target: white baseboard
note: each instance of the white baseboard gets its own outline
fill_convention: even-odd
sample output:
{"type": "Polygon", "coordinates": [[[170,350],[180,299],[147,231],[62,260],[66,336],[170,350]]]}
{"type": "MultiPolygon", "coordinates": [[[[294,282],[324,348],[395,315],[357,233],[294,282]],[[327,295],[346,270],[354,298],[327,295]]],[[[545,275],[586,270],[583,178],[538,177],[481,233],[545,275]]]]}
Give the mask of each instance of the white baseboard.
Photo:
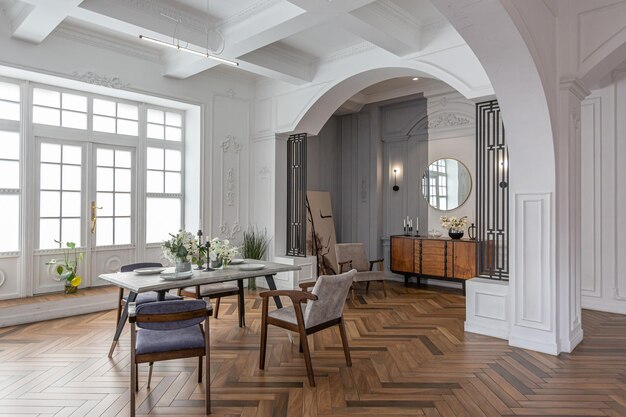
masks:
{"type": "Polygon", "coordinates": [[[497,338],[505,340],[509,340],[509,331],[503,329],[495,328],[484,326],[466,321],[465,320],[464,327],[465,332],[473,333],[488,336],[497,338]]]}
{"type": "Polygon", "coordinates": [[[577,328],[574,333],[571,337],[569,341],[565,341],[561,340],[560,343],[560,351],[562,352],[571,353],[576,347],[583,339],[583,332],[582,328],[577,328]]]}
{"type": "Polygon", "coordinates": [[[612,300],[607,300],[602,298],[598,298],[582,297],[581,303],[583,309],[619,314],[626,314],[626,301],[612,300]]]}
{"type": "Polygon", "coordinates": [[[548,343],[522,338],[510,334],[509,339],[509,345],[515,347],[531,350],[556,356],[560,353],[558,348],[557,343],[548,343]]]}
{"type": "Polygon", "coordinates": [[[3,308],[0,313],[0,327],[5,327],[73,316],[74,316],[115,309],[117,305],[117,293],[110,293],[101,295],[94,295],[79,297],[69,297],[65,299],[57,301],[50,301],[34,303],[27,303],[11,307],[3,308]]]}

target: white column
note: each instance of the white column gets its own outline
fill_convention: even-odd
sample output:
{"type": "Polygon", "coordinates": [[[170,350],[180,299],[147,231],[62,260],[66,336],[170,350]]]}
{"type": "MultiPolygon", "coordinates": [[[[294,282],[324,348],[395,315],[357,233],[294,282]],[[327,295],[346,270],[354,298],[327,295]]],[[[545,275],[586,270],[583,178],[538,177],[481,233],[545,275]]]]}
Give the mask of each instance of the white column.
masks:
{"type": "Polygon", "coordinates": [[[582,341],[583,336],[581,312],[581,153],[581,132],[580,128],[581,110],[581,101],[590,93],[576,78],[566,78],[561,80],[559,93],[558,138],[555,144],[556,153],[557,187],[556,213],[557,241],[556,251],[557,293],[558,337],[559,351],[570,352],[582,341]]]}

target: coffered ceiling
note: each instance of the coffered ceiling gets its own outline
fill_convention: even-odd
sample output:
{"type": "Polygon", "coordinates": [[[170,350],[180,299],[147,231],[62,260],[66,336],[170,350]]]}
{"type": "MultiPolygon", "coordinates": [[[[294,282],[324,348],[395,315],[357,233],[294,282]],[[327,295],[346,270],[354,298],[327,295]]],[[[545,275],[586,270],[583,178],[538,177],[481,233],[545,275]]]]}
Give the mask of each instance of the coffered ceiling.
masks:
{"type": "Polygon", "coordinates": [[[441,50],[464,43],[433,5],[426,0],[209,0],[126,0],[0,0],[0,6],[11,23],[13,38],[41,44],[54,31],[78,31],[84,35],[92,34],[109,40],[138,48],[160,61],[164,77],[186,78],[223,65],[213,60],[141,41],[139,34],[170,42],[175,37],[194,49],[201,51],[206,50],[208,30],[213,44],[215,40],[214,30],[219,30],[224,39],[223,57],[236,60],[241,64],[237,70],[256,78],[260,76],[299,85],[311,82],[323,63],[350,50],[377,49],[394,58],[409,59],[434,47],[441,50]]]}

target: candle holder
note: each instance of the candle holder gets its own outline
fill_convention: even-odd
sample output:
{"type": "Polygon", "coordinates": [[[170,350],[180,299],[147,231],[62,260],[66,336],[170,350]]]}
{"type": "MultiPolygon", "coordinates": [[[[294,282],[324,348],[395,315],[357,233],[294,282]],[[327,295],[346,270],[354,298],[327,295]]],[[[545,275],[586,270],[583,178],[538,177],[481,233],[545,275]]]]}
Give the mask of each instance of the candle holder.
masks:
{"type": "Polygon", "coordinates": [[[207,260],[207,269],[206,267],[205,271],[214,271],[214,269],[210,267],[210,254],[209,256],[210,250],[210,241],[207,241],[205,244],[207,260]]]}
{"type": "MultiPolygon", "coordinates": [[[[198,246],[201,247],[203,246],[202,239],[203,234],[202,230],[199,229],[197,233],[198,239],[198,246]]],[[[196,265],[195,269],[198,270],[202,270],[204,269],[202,265],[196,265]]],[[[201,254],[199,251],[199,260],[201,255],[201,254]]],[[[207,258],[208,260],[208,255],[207,258]]]]}
{"type": "Polygon", "coordinates": [[[415,235],[415,237],[420,237],[419,232],[418,230],[414,231],[416,232],[415,235]]]}

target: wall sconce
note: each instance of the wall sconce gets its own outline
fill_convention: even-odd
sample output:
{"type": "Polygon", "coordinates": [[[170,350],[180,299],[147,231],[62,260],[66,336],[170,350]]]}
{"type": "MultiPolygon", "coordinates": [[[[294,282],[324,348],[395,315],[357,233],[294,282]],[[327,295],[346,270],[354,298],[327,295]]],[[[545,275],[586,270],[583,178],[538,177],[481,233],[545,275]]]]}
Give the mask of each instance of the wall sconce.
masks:
{"type": "Polygon", "coordinates": [[[397,169],[395,169],[393,170],[394,176],[394,185],[392,189],[395,191],[399,191],[399,186],[397,184],[397,169]]]}

